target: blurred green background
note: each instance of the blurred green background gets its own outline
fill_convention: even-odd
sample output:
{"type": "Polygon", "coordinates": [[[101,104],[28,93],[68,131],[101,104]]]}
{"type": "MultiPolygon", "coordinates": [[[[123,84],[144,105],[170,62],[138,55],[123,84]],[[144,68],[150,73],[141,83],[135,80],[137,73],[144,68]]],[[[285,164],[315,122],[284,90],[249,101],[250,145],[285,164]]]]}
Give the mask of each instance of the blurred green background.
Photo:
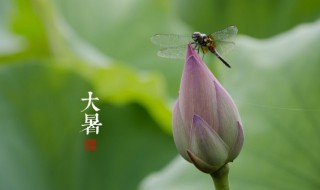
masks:
{"type": "Polygon", "coordinates": [[[280,190],[320,189],[320,85],[320,1],[310,0],[243,0],[202,0],[196,1],[172,0],[90,0],[0,0],[0,189],[11,190],[91,189],[126,190],[130,189],[151,190],[182,190],[213,189],[210,177],[199,172],[190,164],[178,157],[171,134],[171,113],[172,105],[177,96],[183,64],[182,60],[164,59],[156,56],[157,48],[150,41],[150,37],[157,33],[179,33],[186,34],[196,31],[210,33],[235,24],[239,29],[236,48],[224,57],[232,64],[232,69],[227,68],[210,55],[205,56],[206,62],[234,99],[238,106],[245,130],[245,142],[241,154],[230,166],[230,179],[231,189],[280,190]],[[93,97],[99,97],[99,118],[102,124],[99,135],[79,133],[85,120],[83,110],[86,104],[80,100],[88,96],[88,91],[93,91],[93,97]],[[84,139],[95,138],[97,142],[97,151],[91,152],[84,151],[84,139]]]}

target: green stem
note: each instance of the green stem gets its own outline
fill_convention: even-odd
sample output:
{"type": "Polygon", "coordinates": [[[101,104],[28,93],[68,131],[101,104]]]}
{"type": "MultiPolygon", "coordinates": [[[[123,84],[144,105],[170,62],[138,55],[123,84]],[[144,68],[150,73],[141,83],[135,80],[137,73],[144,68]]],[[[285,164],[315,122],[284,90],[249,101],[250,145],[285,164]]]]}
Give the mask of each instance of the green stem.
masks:
{"type": "Polygon", "coordinates": [[[227,164],[226,164],[217,171],[211,174],[210,174],[214,182],[215,189],[218,190],[229,190],[229,185],[228,178],[229,168],[227,164]]]}
{"type": "Polygon", "coordinates": [[[38,14],[39,18],[41,18],[47,34],[50,49],[54,59],[56,59],[57,63],[68,63],[68,61],[72,60],[74,54],[71,48],[70,47],[69,43],[63,33],[61,24],[59,22],[59,16],[54,3],[52,1],[48,0],[31,0],[32,3],[34,8],[38,14]]]}

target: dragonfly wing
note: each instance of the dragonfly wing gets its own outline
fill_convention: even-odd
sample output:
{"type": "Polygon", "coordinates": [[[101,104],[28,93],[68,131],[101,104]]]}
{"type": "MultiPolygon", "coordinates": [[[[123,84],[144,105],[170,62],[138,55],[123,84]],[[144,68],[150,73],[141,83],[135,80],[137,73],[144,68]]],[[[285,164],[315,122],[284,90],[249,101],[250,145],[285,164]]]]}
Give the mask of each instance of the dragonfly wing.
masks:
{"type": "Polygon", "coordinates": [[[168,34],[157,34],[151,37],[151,42],[159,46],[164,47],[174,47],[178,46],[185,45],[192,41],[191,35],[186,35],[168,34]]]}
{"type": "Polygon", "coordinates": [[[214,32],[212,35],[215,45],[215,49],[221,54],[229,52],[235,45],[234,41],[236,37],[238,30],[236,26],[230,26],[220,31],[214,32]]]}
{"type": "Polygon", "coordinates": [[[234,41],[238,31],[238,28],[235,26],[230,26],[226,28],[220,31],[219,31],[212,33],[214,40],[215,41],[225,41],[232,42],[234,41]]]}
{"type": "Polygon", "coordinates": [[[218,53],[223,54],[228,53],[235,45],[235,43],[234,42],[224,41],[216,41],[216,46],[215,48],[218,53]]]}
{"type": "Polygon", "coordinates": [[[184,59],[186,55],[186,45],[182,45],[180,46],[164,48],[160,49],[157,54],[158,56],[166,58],[180,59],[184,59]]]}

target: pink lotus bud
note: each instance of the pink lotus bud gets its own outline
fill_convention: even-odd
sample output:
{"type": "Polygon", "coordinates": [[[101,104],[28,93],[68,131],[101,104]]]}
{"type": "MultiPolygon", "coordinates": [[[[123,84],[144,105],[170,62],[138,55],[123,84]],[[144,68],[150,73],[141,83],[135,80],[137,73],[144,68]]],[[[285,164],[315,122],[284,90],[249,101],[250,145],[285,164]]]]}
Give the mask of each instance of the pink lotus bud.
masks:
{"type": "Polygon", "coordinates": [[[187,50],[186,60],[182,76],[180,87],[179,96],[174,109],[173,116],[173,134],[176,147],[183,158],[192,163],[200,170],[206,173],[213,173],[229,162],[232,162],[238,155],[242,147],[244,138],[242,126],[239,114],[235,104],[230,96],[210,71],[202,60],[189,43],[187,50]]]}

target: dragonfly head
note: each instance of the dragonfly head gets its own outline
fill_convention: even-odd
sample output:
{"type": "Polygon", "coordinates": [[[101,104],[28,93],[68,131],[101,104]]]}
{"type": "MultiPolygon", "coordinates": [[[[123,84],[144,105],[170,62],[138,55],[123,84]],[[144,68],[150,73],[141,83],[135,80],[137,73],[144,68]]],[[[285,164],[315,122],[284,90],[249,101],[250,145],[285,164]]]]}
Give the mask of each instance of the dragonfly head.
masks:
{"type": "Polygon", "coordinates": [[[201,36],[201,33],[199,32],[195,32],[192,34],[192,38],[196,43],[198,41],[201,36]]]}
{"type": "Polygon", "coordinates": [[[198,44],[202,46],[206,46],[208,37],[207,35],[199,32],[195,32],[192,34],[192,38],[196,44],[198,44]]]}

